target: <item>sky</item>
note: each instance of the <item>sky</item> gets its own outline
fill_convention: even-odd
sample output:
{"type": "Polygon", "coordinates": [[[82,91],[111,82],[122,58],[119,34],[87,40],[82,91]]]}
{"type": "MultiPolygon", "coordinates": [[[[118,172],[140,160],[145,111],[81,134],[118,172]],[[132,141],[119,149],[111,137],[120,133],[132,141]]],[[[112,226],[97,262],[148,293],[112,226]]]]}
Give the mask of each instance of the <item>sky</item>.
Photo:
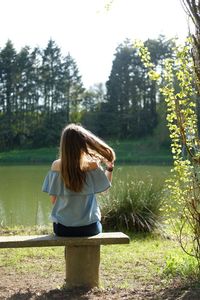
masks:
{"type": "Polygon", "coordinates": [[[112,67],[112,63],[117,46],[127,38],[133,40],[138,39],[145,40],[149,38],[157,38],[159,34],[163,34],[168,38],[178,37],[182,43],[188,32],[188,18],[181,5],[181,0],[114,0],[109,10],[105,9],[106,0],[0,0],[0,48],[4,47],[7,40],[10,39],[13,43],[17,51],[26,45],[32,48],[38,46],[45,49],[50,38],[54,40],[61,49],[63,55],[70,53],[76,62],[85,87],[88,88],[96,83],[103,83],[107,81],[112,67]]]}

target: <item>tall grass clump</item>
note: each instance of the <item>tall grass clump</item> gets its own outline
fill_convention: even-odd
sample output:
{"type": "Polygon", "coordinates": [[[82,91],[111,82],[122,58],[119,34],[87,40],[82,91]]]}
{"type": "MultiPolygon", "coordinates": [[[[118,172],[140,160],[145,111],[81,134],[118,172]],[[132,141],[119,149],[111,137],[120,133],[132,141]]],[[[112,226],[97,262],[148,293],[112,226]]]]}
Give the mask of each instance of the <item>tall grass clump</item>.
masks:
{"type": "Polygon", "coordinates": [[[106,230],[126,230],[130,232],[152,232],[156,228],[160,227],[160,210],[162,195],[162,190],[161,186],[153,184],[153,180],[149,177],[144,180],[136,179],[130,179],[125,181],[120,179],[114,184],[110,192],[106,192],[100,196],[101,207],[102,215],[102,221],[103,225],[106,230]]]}

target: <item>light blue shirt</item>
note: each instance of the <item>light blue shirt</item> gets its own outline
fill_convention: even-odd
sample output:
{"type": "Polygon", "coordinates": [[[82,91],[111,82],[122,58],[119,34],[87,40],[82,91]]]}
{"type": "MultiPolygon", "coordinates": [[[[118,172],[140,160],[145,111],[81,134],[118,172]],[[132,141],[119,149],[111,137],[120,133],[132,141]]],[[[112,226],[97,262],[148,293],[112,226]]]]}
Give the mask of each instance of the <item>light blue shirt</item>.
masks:
{"type": "Polygon", "coordinates": [[[96,222],[101,220],[101,215],[99,207],[96,198],[95,194],[102,192],[109,188],[111,185],[104,172],[101,168],[97,168],[97,169],[86,172],[86,180],[84,184],[81,192],[75,192],[70,190],[66,188],[62,179],[59,171],[49,171],[45,179],[42,187],[42,191],[46,192],[50,195],[55,195],[57,199],[53,207],[50,218],[52,222],[59,223],[63,225],[72,227],[81,226],[85,226],[96,222]]]}

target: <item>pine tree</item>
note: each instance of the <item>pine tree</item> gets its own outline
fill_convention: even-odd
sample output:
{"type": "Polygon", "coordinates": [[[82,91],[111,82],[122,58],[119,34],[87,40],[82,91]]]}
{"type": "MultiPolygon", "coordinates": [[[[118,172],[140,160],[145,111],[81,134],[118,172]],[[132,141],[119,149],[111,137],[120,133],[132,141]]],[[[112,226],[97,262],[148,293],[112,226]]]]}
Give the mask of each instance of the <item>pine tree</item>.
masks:
{"type": "Polygon", "coordinates": [[[1,111],[0,118],[0,140],[1,148],[4,149],[12,148],[14,145],[14,132],[13,113],[16,108],[16,96],[14,92],[15,90],[16,76],[16,51],[11,41],[9,39],[5,46],[1,51],[0,56],[0,113],[1,111]]]}

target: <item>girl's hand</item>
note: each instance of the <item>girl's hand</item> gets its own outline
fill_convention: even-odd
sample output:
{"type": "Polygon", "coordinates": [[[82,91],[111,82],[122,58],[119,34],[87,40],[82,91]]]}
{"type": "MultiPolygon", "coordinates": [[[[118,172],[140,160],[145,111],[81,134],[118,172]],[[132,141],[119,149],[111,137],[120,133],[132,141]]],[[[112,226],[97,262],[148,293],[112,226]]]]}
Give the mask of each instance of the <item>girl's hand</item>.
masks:
{"type": "Polygon", "coordinates": [[[112,173],[114,166],[114,161],[112,162],[107,161],[105,164],[106,165],[105,174],[110,182],[112,182],[112,173]]]}
{"type": "Polygon", "coordinates": [[[105,162],[106,166],[106,170],[112,172],[114,168],[114,161],[111,162],[107,161],[105,162]]]}

